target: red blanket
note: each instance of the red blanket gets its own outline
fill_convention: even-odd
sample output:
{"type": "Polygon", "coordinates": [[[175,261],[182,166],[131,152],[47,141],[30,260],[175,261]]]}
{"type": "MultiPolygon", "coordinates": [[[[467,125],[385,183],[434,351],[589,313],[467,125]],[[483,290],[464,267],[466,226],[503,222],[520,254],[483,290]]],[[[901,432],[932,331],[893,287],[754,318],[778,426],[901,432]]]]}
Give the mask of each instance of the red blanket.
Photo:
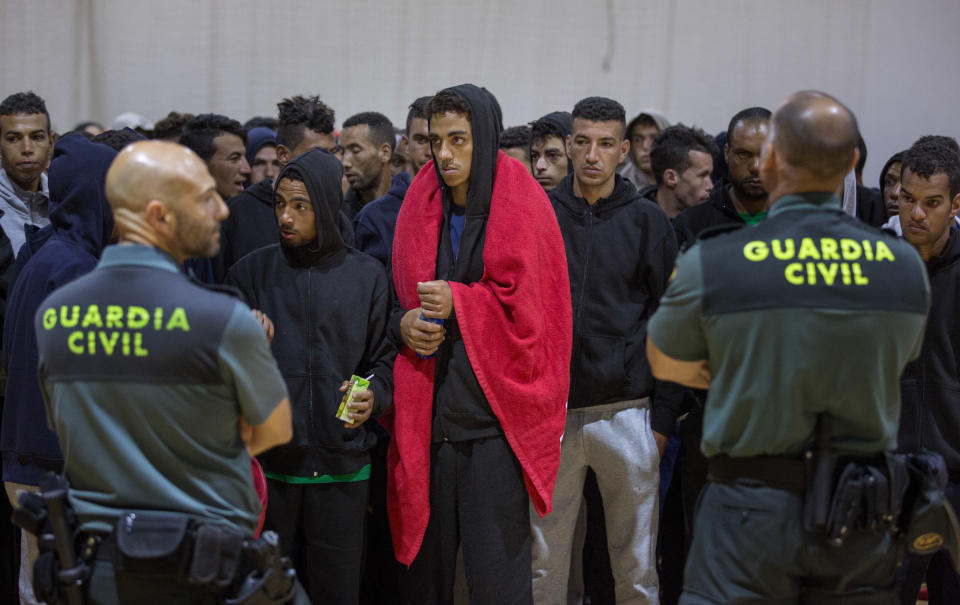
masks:
{"type": "MultiPolygon", "coordinates": [[[[541,187],[518,162],[499,152],[483,251],[484,271],[481,281],[469,284],[451,282],[454,310],[469,360],[481,387],[523,469],[525,485],[539,515],[550,513],[559,460],[568,391],[572,333],[570,290],[563,242],[553,209],[541,187]]],[[[419,550],[429,519],[429,488],[434,359],[420,359],[409,347],[403,346],[394,366],[395,389],[393,411],[383,420],[392,436],[388,458],[388,509],[396,558],[409,566],[419,550]]],[[[437,250],[443,222],[441,192],[432,162],[422,168],[406,194],[396,225],[393,253],[393,276],[399,300],[405,309],[418,308],[417,282],[435,280],[437,250]]]]}

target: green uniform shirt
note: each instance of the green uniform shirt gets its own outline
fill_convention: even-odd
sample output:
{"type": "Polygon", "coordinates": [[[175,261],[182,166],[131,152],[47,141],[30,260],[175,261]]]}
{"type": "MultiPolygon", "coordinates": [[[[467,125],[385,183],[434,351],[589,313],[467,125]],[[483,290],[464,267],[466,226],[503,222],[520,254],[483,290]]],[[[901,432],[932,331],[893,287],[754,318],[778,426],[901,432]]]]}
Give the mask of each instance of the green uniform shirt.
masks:
{"type": "Polygon", "coordinates": [[[871,453],[894,449],[900,409],[899,377],[906,363],[919,355],[929,300],[929,286],[923,261],[910,245],[844,215],[835,194],[810,193],[780,198],[762,224],[701,240],[678,260],[677,271],[648,327],[649,338],[667,355],[681,361],[709,360],[712,379],[704,413],[702,451],[707,457],[723,454],[741,456],[798,454],[811,443],[817,414],[829,411],[833,450],[840,452],[871,453]]]}
{"type": "Polygon", "coordinates": [[[256,526],[261,507],[253,487],[250,460],[239,434],[238,421],[241,413],[250,425],[262,424],[287,392],[262,330],[246,305],[227,295],[203,289],[189,282],[169,256],[145,245],[108,246],[96,270],[52,293],[40,307],[36,319],[42,386],[50,428],[57,433],[65,459],[65,474],[71,483],[70,501],[87,529],[108,529],[124,511],[170,511],[225,522],[252,533],[256,526]]]}

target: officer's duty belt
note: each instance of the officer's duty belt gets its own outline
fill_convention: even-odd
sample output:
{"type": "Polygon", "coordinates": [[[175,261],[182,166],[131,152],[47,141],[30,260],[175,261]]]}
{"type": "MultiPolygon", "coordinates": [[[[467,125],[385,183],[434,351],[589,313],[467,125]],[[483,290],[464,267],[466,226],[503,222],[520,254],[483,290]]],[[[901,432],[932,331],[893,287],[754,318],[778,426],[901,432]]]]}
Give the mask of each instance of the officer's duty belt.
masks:
{"type": "Polygon", "coordinates": [[[731,457],[724,455],[718,455],[708,459],[708,481],[731,484],[743,480],[754,481],[767,487],[802,493],[808,490],[808,476],[807,463],[804,459],[775,456],[731,457]]]}

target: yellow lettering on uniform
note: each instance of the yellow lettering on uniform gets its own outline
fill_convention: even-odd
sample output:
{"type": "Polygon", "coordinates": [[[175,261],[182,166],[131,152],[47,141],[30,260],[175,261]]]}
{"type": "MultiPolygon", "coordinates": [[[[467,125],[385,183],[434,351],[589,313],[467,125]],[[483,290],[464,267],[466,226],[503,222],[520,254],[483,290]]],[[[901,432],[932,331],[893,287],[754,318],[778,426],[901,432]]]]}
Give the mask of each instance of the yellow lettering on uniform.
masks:
{"type": "Polygon", "coordinates": [[[134,355],[140,357],[144,357],[148,355],[148,351],[142,347],[142,333],[137,332],[134,336],[134,355]]]}
{"type": "Polygon", "coordinates": [[[869,283],[869,279],[865,276],[862,275],[861,268],[859,263],[853,263],[852,268],[854,280],[854,285],[866,285],[869,283]]]}
{"type": "Polygon", "coordinates": [[[127,327],[136,330],[144,328],[149,321],[150,317],[148,311],[142,307],[136,306],[129,306],[127,312],[127,327]]]}
{"type": "Polygon", "coordinates": [[[90,305],[87,310],[81,323],[81,327],[86,328],[92,326],[103,328],[103,323],[97,305],[90,305]]]}
{"type": "Polygon", "coordinates": [[[851,274],[849,266],[847,263],[841,263],[840,268],[842,277],[842,281],[844,285],[851,285],[851,274]]]}
{"type": "Polygon", "coordinates": [[[62,326],[67,328],[74,327],[79,323],[79,305],[74,305],[69,307],[72,314],[70,318],[67,317],[67,306],[60,306],[60,322],[62,326]]]}
{"type": "Polygon", "coordinates": [[[116,305],[107,305],[105,320],[106,324],[106,328],[123,328],[123,324],[122,321],[124,312],[123,307],[116,305]]]}
{"type": "Polygon", "coordinates": [[[816,285],[816,271],[815,264],[811,262],[806,263],[807,277],[807,283],[810,285],[816,285]]]}
{"type": "Polygon", "coordinates": [[[785,277],[788,282],[795,285],[802,285],[804,281],[802,274],[803,270],[803,265],[800,263],[791,263],[785,267],[785,277]]]}
{"type": "Polygon", "coordinates": [[[53,329],[56,325],[57,317],[57,311],[53,308],[49,308],[44,311],[43,318],[43,325],[45,330],[49,330],[53,329]]]}
{"type": "Polygon", "coordinates": [[[93,331],[87,332],[88,352],[91,356],[96,353],[95,342],[96,344],[96,333],[93,331]]]}
{"type": "Polygon", "coordinates": [[[875,260],[879,262],[884,260],[895,261],[895,258],[891,251],[885,242],[881,241],[876,241],[876,253],[875,260]]]}
{"type": "Polygon", "coordinates": [[[769,251],[765,242],[761,241],[751,241],[746,244],[744,248],[744,255],[748,260],[757,262],[765,260],[767,258],[769,251]]]}
{"type": "Polygon", "coordinates": [[[112,355],[118,340],[120,333],[118,332],[112,332],[109,338],[105,332],[99,332],[99,338],[103,351],[108,355],[112,355]]]}
{"type": "Polygon", "coordinates": [[[818,250],[810,237],[806,237],[802,239],[797,258],[800,259],[810,258],[819,260],[821,258],[818,250]]]}
{"type": "Polygon", "coordinates": [[[163,315],[163,310],[161,307],[157,307],[154,312],[154,330],[158,331],[162,329],[163,321],[162,323],[163,315]]]}
{"type": "Polygon", "coordinates": [[[79,355],[83,355],[84,351],[82,343],[77,341],[82,341],[83,337],[83,332],[77,331],[70,334],[67,339],[68,348],[70,349],[72,353],[79,355]]]}
{"type": "Polygon", "coordinates": [[[782,248],[780,239],[774,239],[772,242],[772,250],[774,257],[780,260],[789,260],[793,258],[794,254],[794,241],[791,239],[784,240],[782,248]]]}
{"type": "Polygon", "coordinates": [[[843,259],[849,261],[859,259],[862,252],[859,243],[854,240],[843,238],[840,242],[843,259]]]}
{"type": "Polygon", "coordinates": [[[817,263],[817,267],[824,282],[828,286],[832,286],[837,275],[838,267],[837,263],[832,263],[828,264],[824,263],[817,263]]]}
{"type": "Polygon", "coordinates": [[[822,258],[824,260],[841,260],[838,251],[838,244],[836,240],[832,238],[821,238],[820,242],[822,258]]]}
{"type": "Polygon", "coordinates": [[[169,331],[178,328],[186,332],[191,330],[190,329],[185,310],[181,307],[175,307],[166,326],[166,330],[169,331]]]}
{"type": "Polygon", "coordinates": [[[125,357],[130,355],[130,332],[123,332],[122,334],[121,341],[122,353],[125,357]]]}
{"type": "Polygon", "coordinates": [[[863,240],[863,244],[864,254],[865,260],[870,261],[874,261],[872,248],[870,240],[863,240]]]}

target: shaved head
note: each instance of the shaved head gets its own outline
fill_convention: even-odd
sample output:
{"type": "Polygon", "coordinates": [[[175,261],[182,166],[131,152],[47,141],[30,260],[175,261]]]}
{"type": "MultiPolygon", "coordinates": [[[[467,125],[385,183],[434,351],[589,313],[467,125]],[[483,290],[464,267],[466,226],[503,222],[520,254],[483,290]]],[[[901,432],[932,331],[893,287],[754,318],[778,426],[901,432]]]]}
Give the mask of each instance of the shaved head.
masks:
{"type": "Polygon", "coordinates": [[[114,212],[121,208],[137,213],[143,212],[149,200],[157,200],[174,207],[185,193],[203,183],[212,179],[203,161],[191,150],[178,144],[161,141],[142,141],[130,145],[118,154],[107,173],[105,186],[107,198],[114,212]]]}
{"type": "Polygon", "coordinates": [[[783,161],[796,169],[806,172],[814,179],[832,179],[849,171],[857,148],[859,132],[856,120],[852,112],[834,97],[818,91],[803,91],[790,96],[773,114],[771,135],[774,148],[783,161]]]}
{"type": "Polygon", "coordinates": [[[149,245],[167,251],[179,262],[191,257],[212,257],[219,249],[219,224],[228,214],[227,208],[217,191],[216,182],[198,155],[182,145],[161,141],[142,141],[128,146],[116,156],[106,176],[105,189],[121,241],[149,245]]]}

